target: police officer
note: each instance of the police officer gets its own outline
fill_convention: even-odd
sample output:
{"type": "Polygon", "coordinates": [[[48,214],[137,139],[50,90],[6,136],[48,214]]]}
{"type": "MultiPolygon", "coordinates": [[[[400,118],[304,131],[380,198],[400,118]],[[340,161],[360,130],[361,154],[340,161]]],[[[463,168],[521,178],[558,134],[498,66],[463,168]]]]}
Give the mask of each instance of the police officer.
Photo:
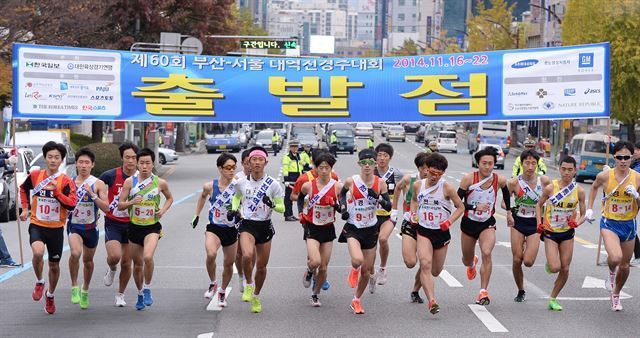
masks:
{"type": "MultiPolygon", "coordinates": [[[[516,177],[520,175],[523,171],[521,160],[519,155],[515,160],[512,175],[512,177],[516,177]]],[[[547,171],[547,167],[542,157],[539,157],[538,164],[536,172],[539,175],[545,175],[547,171]]],[[[524,150],[534,150],[536,145],[534,140],[528,139],[523,142],[524,150]]]]}
{"type": "Polygon", "coordinates": [[[438,152],[437,146],[437,142],[434,140],[433,140],[428,143],[428,148],[424,151],[429,154],[433,153],[438,152]]]}
{"type": "Polygon", "coordinates": [[[369,149],[373,149],[374,147],[374,141],[373,136],[369,136],[371,137],[367,138],[367,148],[369,149]]]}
{"type": "Polygon", "coordinates": [[[311,161],[312,145],[309,143],[305,143],[303,146],[303,150],[300,154],[300,159],[303,166],[303,173],[307,171],[311,170],[311,161]]]}
{"type": "Polygon", "coordinates": [[[293,215],[293,204],[291,198],[292,189],[296,181],[301,174],[303,170],[304,163],[302,161],[298,152],[299,143],[296,139],[289,142],[289,152],[282,158],[282,172],[284,180],[285,190],[285,209],[284,216],[286,221],[298,221],[298,218],[293,215]]]}
{"type": "Polygon", "coordinates": [[[337,134],[336,130],[333,130],[330,137],[330,146],[331,152],[333,155],[333,156],[337,158],[338,143],[337,134]]]}
{"type": "Polygon", "coordinates": [[[272,137],[272,147],[274,152],[274,156],[277,156],[280,146],[279,147],[280,141],[280,135],[278,131],[274,129],[274,133],[272,137]]]}

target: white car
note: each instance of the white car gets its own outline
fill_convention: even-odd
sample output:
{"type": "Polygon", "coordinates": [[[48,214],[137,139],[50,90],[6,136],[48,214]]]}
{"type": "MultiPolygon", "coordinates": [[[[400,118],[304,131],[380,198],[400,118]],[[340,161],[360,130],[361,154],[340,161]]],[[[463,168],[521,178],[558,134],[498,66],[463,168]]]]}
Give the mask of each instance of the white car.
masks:
{"type": "Polygon", "coordinates": [[[438,149],[440,152],[445,151],[449,151],[457,153],[457,136],[456,132],[448,131],[438,131],[438,135],[436,140],[438,145],[438,149]]]}
{"type": "Polygon", "coordinates": [[[357,123],[355,129],[355,136],[357,137],[361,136],[368,137],[373,137],[374,133],[373,125],[370,123],[357,123]]]}
{"type": "MultiPolygon", "coordinates": [[[[486,148],[487,147],[492,147],[498,150],[498,154],[496,163],[495,163],[494,167],[498,169],[504,169],[505,163],[505,159],[504,157],[505,155],[500,145],[495,144],[491,144],[481,143],[478,147],[478,151],[479,151],[486,148]]],[[[472,165],[473,169],[478,167],[475,159],[475,152],[472,157],[472,165]]]]}
{"type": "Polygon", "coordinates": [[[179,156],[178,155],[175,151],[175,150],[167,148],[159,147],[158,150],[158,159],[159,163],[164,165],[165,164],[171,162],[177,161],[179,156]]]}
{"type": "Polygon", "coordinates": [[[405,130],[402,126],[396,125],[391,125],[387,130],[386,137],[386,141],[388,142],[395,139],[395,140],[399,140],[403,142],[406,142],[406,134],[405,130]]]}

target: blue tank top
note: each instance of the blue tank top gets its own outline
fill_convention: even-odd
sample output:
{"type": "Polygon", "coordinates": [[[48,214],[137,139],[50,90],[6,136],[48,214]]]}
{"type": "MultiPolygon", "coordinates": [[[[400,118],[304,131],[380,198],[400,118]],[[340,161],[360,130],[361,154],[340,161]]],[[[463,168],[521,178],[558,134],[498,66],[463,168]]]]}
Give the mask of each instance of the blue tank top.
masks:
{"type": "MultiPolygon", "coordinates": [[[[68,226],[69,226],[77,230],[91,230],[96,228],[96,224],[98,209],[98,205],[91,199],[89,191],[87,192],[82,199],[78,199],[75,209],[69,213],[68,220],[68,226]]],[[[90,186],[93,191],[94,189],[94,183],[90,186]]],[[[73,180],[75,184],[75,176],[73,180]]],[[[80,187],[76,187],[79,191],[80,187]]]]}

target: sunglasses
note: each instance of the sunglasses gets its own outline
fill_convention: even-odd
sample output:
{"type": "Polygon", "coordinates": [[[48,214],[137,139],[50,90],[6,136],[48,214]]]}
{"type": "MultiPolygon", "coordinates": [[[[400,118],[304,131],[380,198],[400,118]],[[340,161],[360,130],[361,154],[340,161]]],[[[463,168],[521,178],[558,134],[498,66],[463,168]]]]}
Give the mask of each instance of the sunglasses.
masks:
{"type": "Polygon", "coordinates": [[[358,161],[358,164],[365,166],[366,165],[372,166],[376,164],[376,161],[371,159],[366,159],[358,161]]]}
{"type": "Polygon", "coordinates": [[[614,158],[620,161],[625,161],[631,159],[632,156],[628,155],[617,155],[613,157],[616,157],[614,158]]]}
{"type": "Polygon", "coordinates": [[[445,173],[443,172],[437,171],[429,169],[428,172],[430,175],[438,177],[442,176],[445,173]]]}
{"type": "Polygon", "coordinates": [[[236,170],[237,166],[235,165],[231,165],[229,166],[222,166],[222,169],[229,170],[236,170]]]}

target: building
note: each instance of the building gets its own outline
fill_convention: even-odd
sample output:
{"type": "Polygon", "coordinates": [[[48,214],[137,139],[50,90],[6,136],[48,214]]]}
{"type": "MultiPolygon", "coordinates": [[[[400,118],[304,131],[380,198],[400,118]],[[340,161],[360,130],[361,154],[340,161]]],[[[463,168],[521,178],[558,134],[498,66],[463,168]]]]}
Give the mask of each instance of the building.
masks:
{"type": "Polygon", "coordinates": [[[461,35],[464,37],[466,33],[466,22],[471,17],[472,9],[472,0],[444,0],[444,7],[442,23],[442,29],[445,31],[446,37],[458,37],[461,35]]]}
{"type": "Polygon", "coordinates": [[[441,38],[443,13],[444,7],[444,0],[421,0],[418,4],[418,18],[417,22],[419,35],[418,40],[420,44],[424,43],[427,47],[438,48],[441,42],[437,39],[441,38]]]}
{"type": "Polygon", "coordinates": [[[386,51],[390,51],[403,45],[405,40],[419,41],[418,22],[418,0],[388,0],[388,21],[389,31],[386,51]]]}

